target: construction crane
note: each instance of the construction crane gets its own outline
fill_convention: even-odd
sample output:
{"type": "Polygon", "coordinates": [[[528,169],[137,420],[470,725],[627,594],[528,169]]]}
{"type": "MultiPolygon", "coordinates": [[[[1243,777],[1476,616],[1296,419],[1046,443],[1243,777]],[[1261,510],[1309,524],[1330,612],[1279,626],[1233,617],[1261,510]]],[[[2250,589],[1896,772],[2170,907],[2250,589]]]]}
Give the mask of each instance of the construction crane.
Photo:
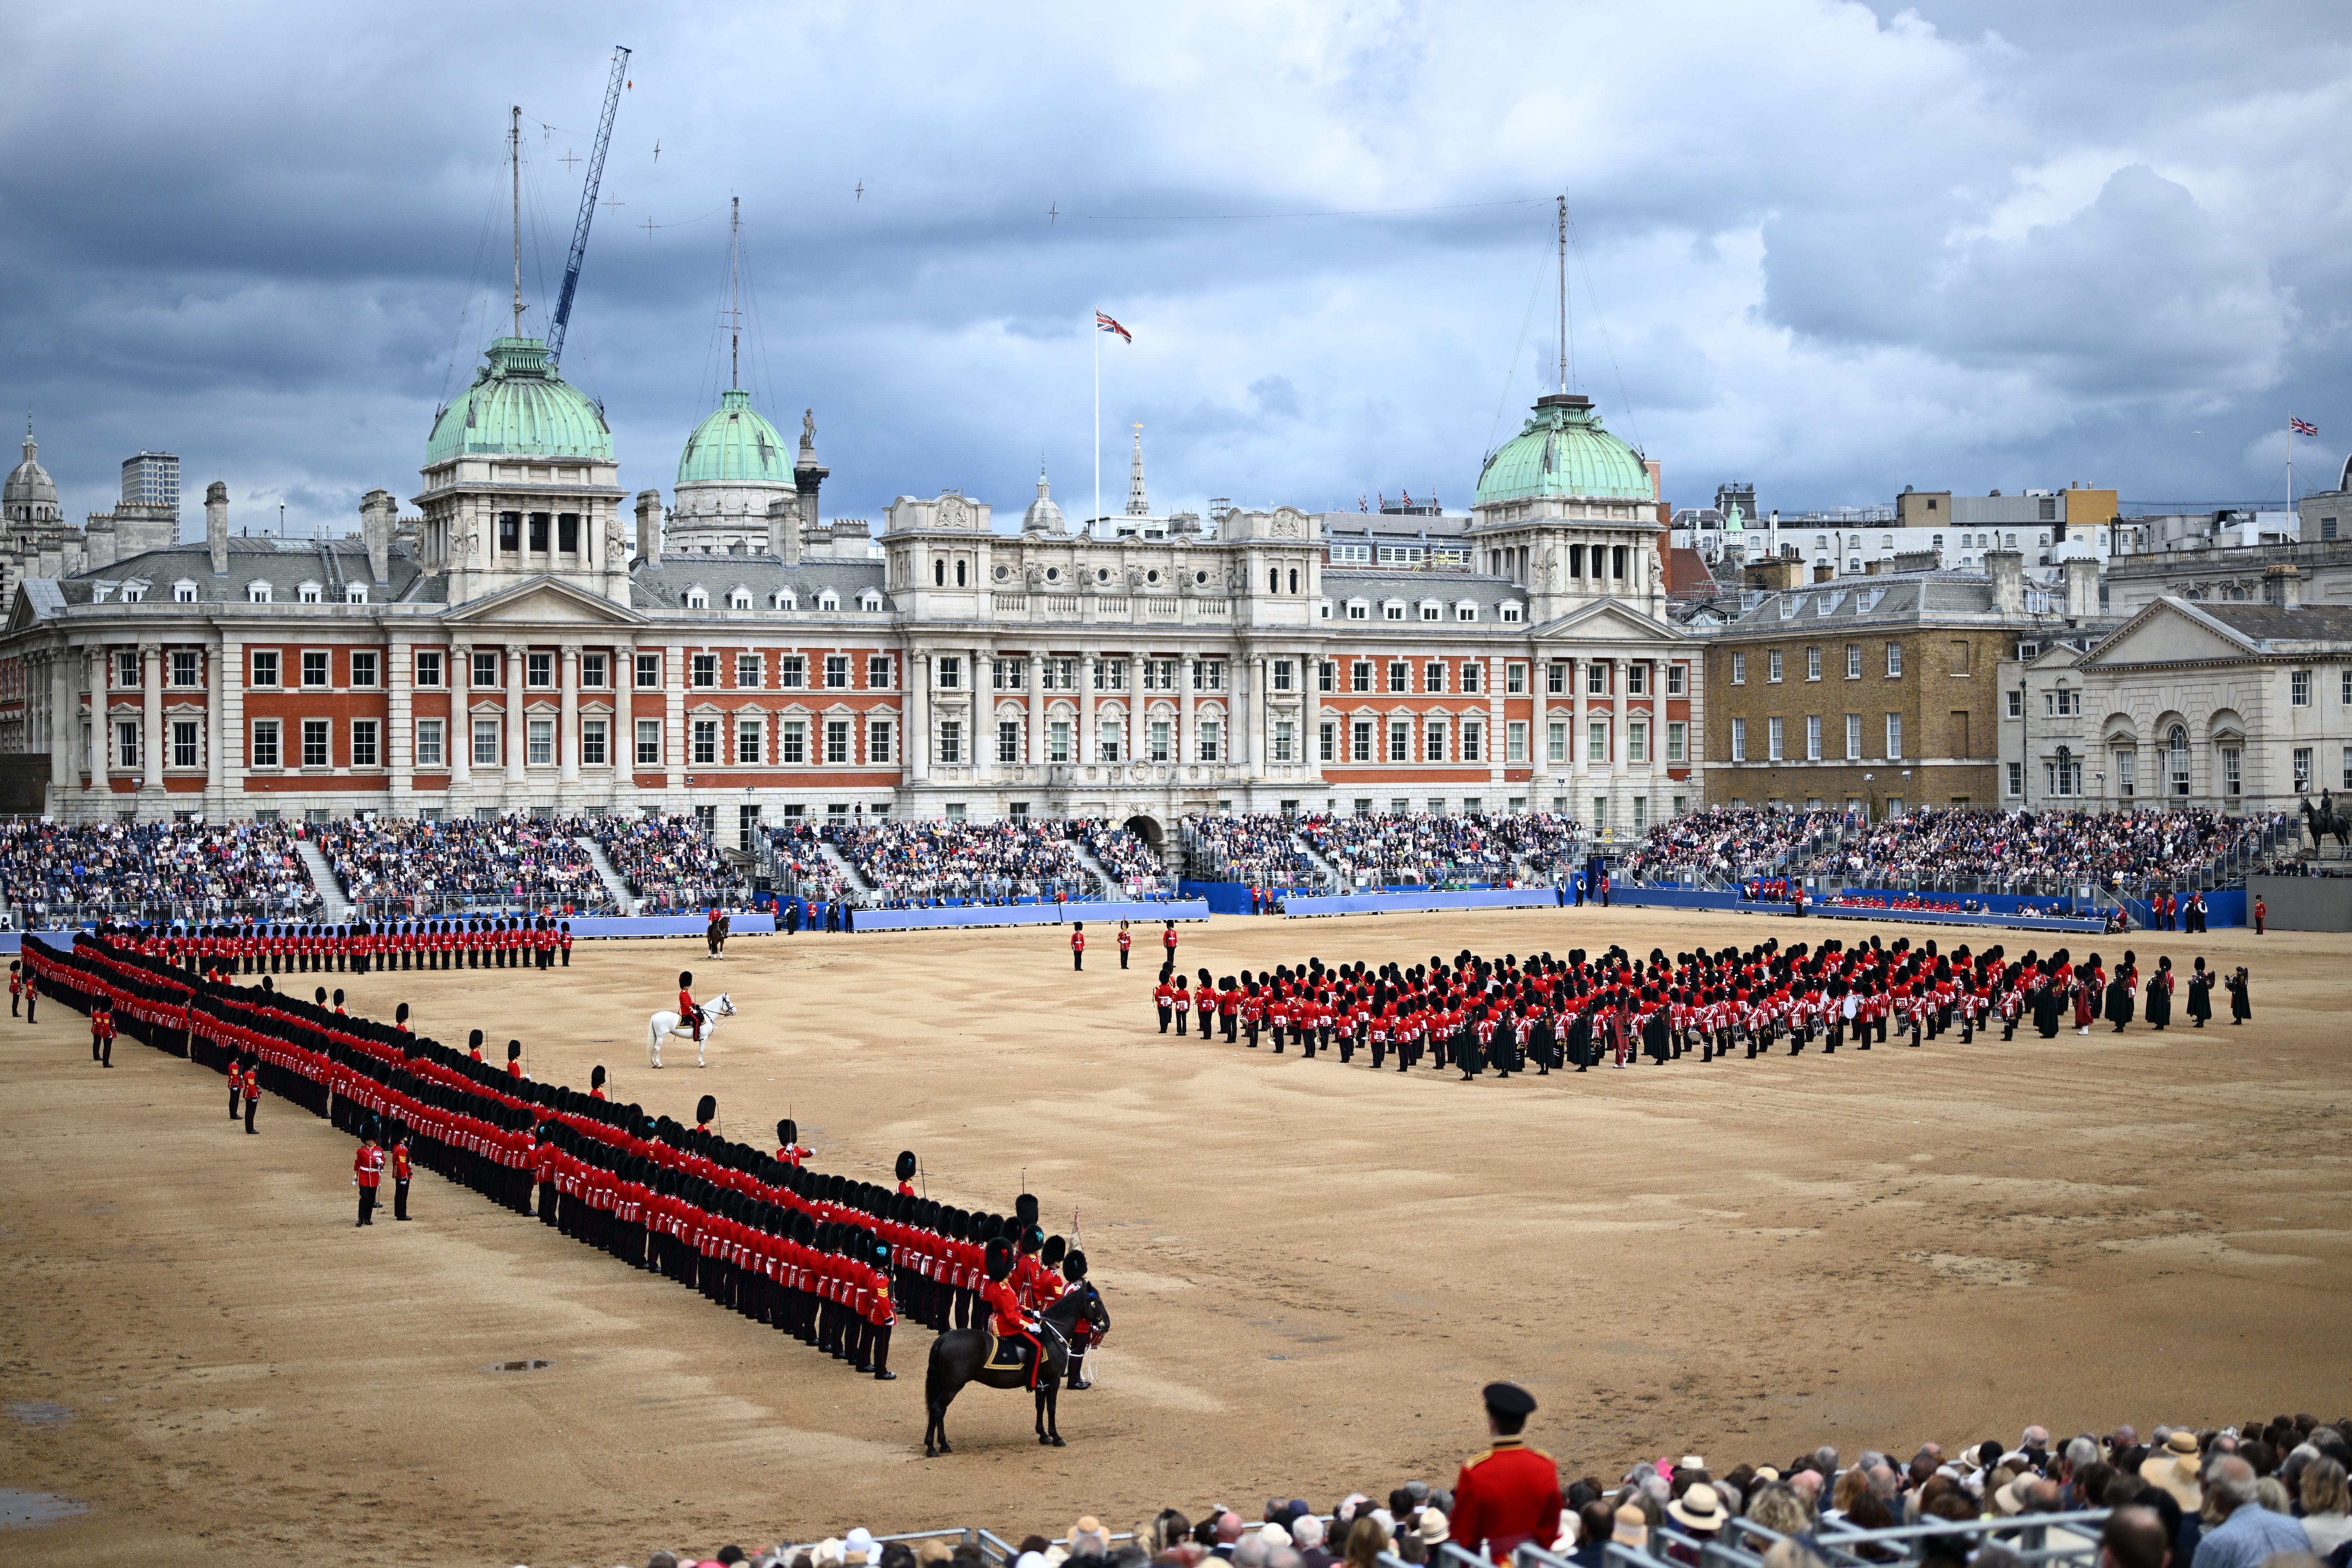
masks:
{"type": "Polygon", "coordinates": [[[548,334],[548,359],[551,369],[559,363],[583,260],[605,157],[625,79],[625,70],[632,50],[615,45],[611,73],[590,158],[588,171],[558,300],[548,334]]]}

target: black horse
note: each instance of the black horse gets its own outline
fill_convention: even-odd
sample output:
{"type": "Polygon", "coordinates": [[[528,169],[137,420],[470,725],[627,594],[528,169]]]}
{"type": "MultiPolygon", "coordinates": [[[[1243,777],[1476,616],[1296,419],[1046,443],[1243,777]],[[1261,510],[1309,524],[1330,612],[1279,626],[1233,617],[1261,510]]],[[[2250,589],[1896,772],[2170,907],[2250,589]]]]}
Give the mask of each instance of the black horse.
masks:
{"type": "Polygon", "coordinates": [[[2307,798],[2301,806],[2315,851],[2320,849],[2323,837],[2331,836],[2336,839],[2340,850],[2352,850],[2352,817],[2336,809],[2329,794],[2325,792],[2316,809],[2307,798]]]}
{"type": "MultiPolygon", "coordinates": [[[[995,1389],[1022,1389],[1028,1384],[1025,1365],[992,1366],[987,1363],[995,1340],[982,1328],[949,1329],[935,1340],[927,1368],[926,1396],[929,1417],[925,1434],[926,1457],[952,1452],[942,1426],[946,1408],[968,1384],[977,1383],[995,1389]]],[[[1045,1359],[1034,1394],[1037,1438],[1041,1445],[1066,1447],[1055,1422],[1057,1394],[1069,1368],[1069,1337],[1078,1321],[1090,1325],[1097,1342],[1108,1331],[1110,1321],[1093,1283],[1082,1282],[1071,1288],[1043,1312],[1040,1333],[1045,1359]]]]}

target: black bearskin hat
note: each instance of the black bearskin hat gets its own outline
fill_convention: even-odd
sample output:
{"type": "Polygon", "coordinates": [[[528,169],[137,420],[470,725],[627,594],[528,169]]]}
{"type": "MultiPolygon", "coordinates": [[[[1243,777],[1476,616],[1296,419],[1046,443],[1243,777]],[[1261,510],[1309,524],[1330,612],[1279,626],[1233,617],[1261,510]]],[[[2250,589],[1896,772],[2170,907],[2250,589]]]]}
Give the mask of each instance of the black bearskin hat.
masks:
{"type": "Polygon", "coordinates": [[[345,998],[344,992],[339,988],[332,993],[332,1005],[339,1007],[343,1005],[345,998]]]}
{"type": "Polygon", "coordinates": [[[1028,1226],[1036,1224],[1040,1216],[1039,1202],[1034,1194],[1024,1193],[1017,1196],[1014,1213],[1014,1217],[1020,1225],[1028,1226]]]}
{"type": "Polygon", "coordinates": [[[314,1001],[316,1005],[323,1006],[327,1004],[328,993],[325,987],[315,987],[314,1001]]]}
{"type": "Polygon", "coordinates": [[[1013,1252],[1010,1243],[999,1237],[989,1241],[985,1248],[985,1271],[991,1281],[1002,1281],[1010,1274],[1013,1260],[1013,1252]]]}
{"type": "Polygon", "coordinates": [[[903,1151],[898,1154],[896,1163],[897,1178],[901,1181],[911,1180],[918,1168],[917,1156],[910,1151],[903,1151]]]}
{"type": "Polygon", "coordinates": [[[1074,1284],[1084,1279],[1087,1269],[1086,1256],[1082,1250],[1074,1249],[1067,1252],[1062,1261],[1061,1267],[1066,1279],[1074,1284]]]}
{"type": "Polygon", "coordinates": [[[1066,1255],[1066,1243],[1062,1237],[1056,1235],[1045,1240],[1039,1255],[1040,1262],[1046,1268],[1057,1268],[1066,1255]]]}
{"type": "Polygon", "coordinates": [[[679,973],[679,984],[681,989],[690,988],[693,983],[693,976],[690,971],[679,973]]]}
{"type": "Polygon", "coordinates": [[[520,1059],[522,1050],[520,1041],[516,1039],[510,1039],[507,1047],[507,1059],[511,1062],[520,1059]]]}
{"type": "Polygon", "coordinates": [[[707,1123],[715,1118],[717,1110],[717,1102],[714,1096],[706,1094],[698,1099],[697,1110],[697,1123],[707,1123]]]}
{"type": "Polygon", "coordinates": [[[795,1121],[789,1118],[780,1119],[776,1125],[776,1132],[780,1146],[792,1146],[797,1144],[797,1129],[795,1121]]]}
{"type": "Polygon", "coordinates": [[[468,1042],[469,1048],[478,1048],[485,1043],[485,1035],[483,1029],[476,1028],[470,1031],[468,1042]]]}
{"type": "Polygon", "coordinates": [[[607,1080],[606,1069],[601,1063],[593,1068],[591,1079],[592,1089],[602,1088],[607,1080]]]}
{"type": "Polygon", "coordinates": [[[395,1015],[396,1022],[405,1022],[410,1016],[409,1005],[404,1002],[397,1005],[395,1015]]]}

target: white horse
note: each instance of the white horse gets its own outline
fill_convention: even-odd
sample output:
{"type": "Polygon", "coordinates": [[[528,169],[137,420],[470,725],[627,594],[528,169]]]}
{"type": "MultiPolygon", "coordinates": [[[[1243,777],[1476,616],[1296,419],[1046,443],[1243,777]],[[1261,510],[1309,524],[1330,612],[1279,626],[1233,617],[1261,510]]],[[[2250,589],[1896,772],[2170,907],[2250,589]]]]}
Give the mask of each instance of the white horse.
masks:
{"type": "MultiPolygon", "coordinates": [[[[648,1022],[647,1041],[650,1066],[655,1068],[662,1068],[661,1047],[664,1038],[672,1034],[692,1032],[681,1027],[681,1016],[673,1010],[650,1014],[648,1022]]],[[[707,1047],[721,1019],[735,1016],[738,1010],[728,994],[720,994],[704,1006],[706,1020],[698,1047],[698,1067],[707,1067],[707,1047]]]]}

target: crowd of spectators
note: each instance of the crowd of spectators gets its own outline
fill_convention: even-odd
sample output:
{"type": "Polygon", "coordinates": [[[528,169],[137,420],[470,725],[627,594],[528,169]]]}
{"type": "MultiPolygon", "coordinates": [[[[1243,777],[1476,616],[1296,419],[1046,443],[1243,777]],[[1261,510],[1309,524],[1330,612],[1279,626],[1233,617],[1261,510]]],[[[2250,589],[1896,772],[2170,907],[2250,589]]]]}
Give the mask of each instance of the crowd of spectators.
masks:
{"type": "MultiPolygon", "coordinates": [[[[1537,1542],[1580,1568],[1601,1568],[1608,1543],[1660,1563],[1691,1568],[1710,1542],[1736,1543],[1771,1568],[1827,1568],[1832,1563],[1914,1563],[1924,1568],[2022,1568],[2024,1552],[2053,1551],[2083,1568],[2341,1568],[2352,1563],[2352,1417],[2326,1425],[2305,1415],[2216,1428],[2156,1426],[2145,1438],[2130,1425],[2053,1445],[2046,1427],[2028,1426],[2013,1446],[1992,1438],[1950,1452],[1931,1440],[1911,1452],[1863,1450],[1848,1463],[1836,1447],[1821,1447],[1778,1464],[1745,1463],[1718,1471],[1698,1454],[1637,1463],[1613,1479],[1561,1473],[1562,1504],[1553,1535],[1537,1542]],[[1874,1540],[1865,1532],[1924,1527],[1920,1535],[1874,1540]]],[[[1457,1532],[1454,1492],[1415,1479],[1380,1494],[1352,1492],[1325,1512],[1302,1499],[1270,1499],[1255,1521],[1220,1502],[1192,1510],[1171,1508],[1117,1533],[1095,1517],[1080,1518],[1054,1539],[1030,1534],[1003,1560],[951,1533],[882,1542],[863,1527],[811,1544],[722,1548],[709,1558],[667,1550],[652,1552],[646,1568],[743,1563],[767,1568],[1381,1568],[1383,1559],[1434,1563],[1447,1542],[1479,1551],[1457,1532]]]]}
{"type": "Polygon", "coordinates": [[[1737,882],[1752,876],[1798,868],[1815,853],[1832,845],[1853,822],[1843,812],[1717,807],[1688,814],[1652,826],[1642,843],[1619,859],[1619,875],[1626,881],[1737,882]]]}
{"type": "Polygon", "coordinates": [[[1543,813],[1502,816],[1417,814],[1306,816],[1298,820],[1297,831],[1338,869],[1344,880],[1354,886],[1437,886],[1468,884],[1507,887],[1530,879],[1548,886],[1580,835],[1577,822],[1565,815],[1543,813]]]}
{"type": "Polygon", "coordinates": [[[1191,873],[1196,879],[1241,883],[1261,889],[1310,889],[1318,887],[1327,879],[1317,863],[1296,841],[1297,824],[1291,817],[1269,814],[1205,815],[1187,819],[1182,829],[1191,873]]]}
{"type": "Polygon", "coordinates": [[[795,819],[771,832],[771,845],[782,879],[782,890],[815,904],[834,903],[848,899],[855,885],[837,862],[828,857],[815,827],[804,819],[795,819]]]}
{"type": "Polygon", "coordinates": [[[1136,899],[1158,899],[1171,896],[1175,886],[1156,855],[1137,835],[1116,824],[1082,818],[1070,824],[1070,835],[1084,845],[1111,879],[1110,892],[1136,899]]]}
{"type": "Polygon", "coordinates": [[[70,826],[42,821],[17,821],[0,826],[0,900],[27,927],[50,920],[109,914],[150,921],[242,916],[292,917],[315,910],[321,901],[286,824],[258,821],[215,826],[190,823],[139,824],[113,823],[70,826]]]}
{"type": "Polygon", "coordinates": [[[735,902],[740,892],[740,879],[694,816],[686,815],[631,816],[608,815],[586,818],[580,826],[597,845],[644,905],[645,911],[704,909],[735,902]]]}
{"type": "Polygon", "coordinates": [[[949,819],[896,819],[887,817],[856,823],[827,822],[821,830],[874,890],[873,903],[881,908],[930,907],[947,901],[1000,904],[1065,897],[1075,900],[1094,896],[1094,882],[1060,825],[1010,818],[986,824],[949,819]]]}
{"type": "Polygon", "coordinates": [[[2252,850],[2268,833],[2295,825],[2292,816],[2233,817],[2205,809],[2135,812],[2088,811],[1995,811],[1925,807],[1852,833],[1819,865],[1822,872],[1849,880],[1970,877],[2008,889],[2042,890],[2042,885],[2091,883],[2114,892],[2200,876],[2219,858],[2252,850]]]}
{"type": "Polygon", "coordinates": [[[306,826],[363,919],[404,919],[478,908],[599,910],[611,904],[611,894],[576,837],[584,829],[580,819],[539,820],[510,816],[495,819],[398,820],[367,816],[306,826]]]}

